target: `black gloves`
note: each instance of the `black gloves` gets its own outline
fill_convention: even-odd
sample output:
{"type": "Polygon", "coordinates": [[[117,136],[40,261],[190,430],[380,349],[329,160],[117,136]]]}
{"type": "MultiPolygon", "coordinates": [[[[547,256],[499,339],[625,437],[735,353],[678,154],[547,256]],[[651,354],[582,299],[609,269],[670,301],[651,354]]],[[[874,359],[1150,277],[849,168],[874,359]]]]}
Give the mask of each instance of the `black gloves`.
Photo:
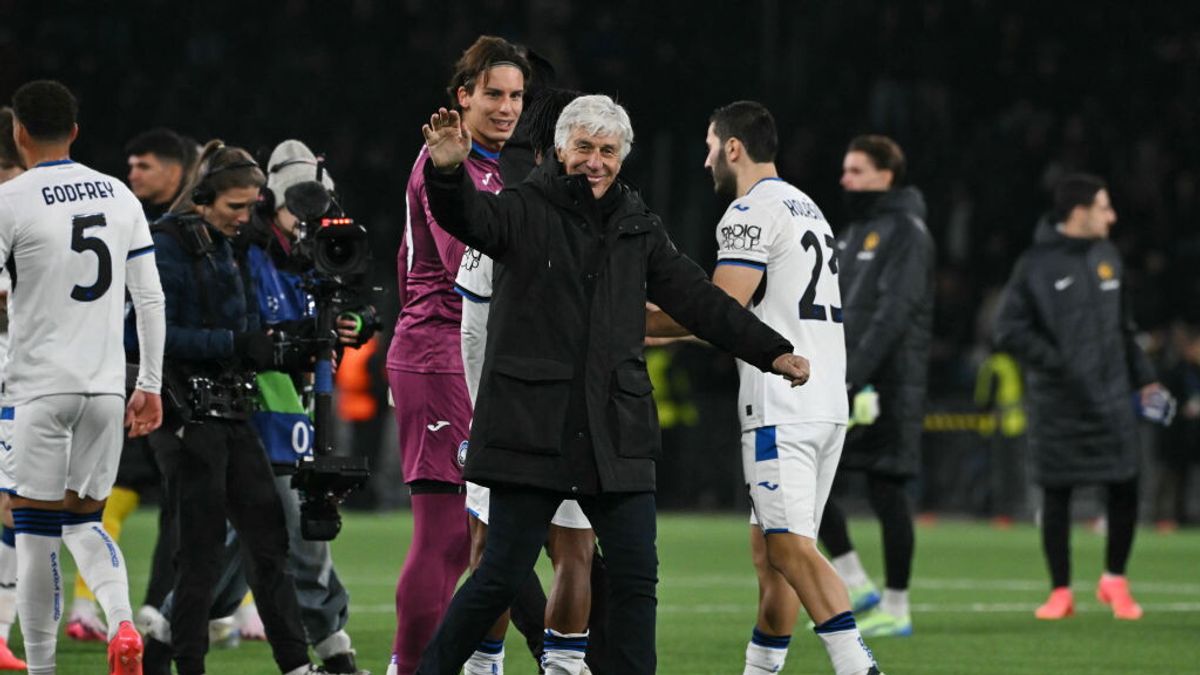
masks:
{"type": "Polygon", "coordinates": [[[264,332],[258,331],[247,332],[234,334],[234,353],[241,361],[245,365],[256,371],[269,370],[275,368],[275,350],[273,338],[264,332]]]}

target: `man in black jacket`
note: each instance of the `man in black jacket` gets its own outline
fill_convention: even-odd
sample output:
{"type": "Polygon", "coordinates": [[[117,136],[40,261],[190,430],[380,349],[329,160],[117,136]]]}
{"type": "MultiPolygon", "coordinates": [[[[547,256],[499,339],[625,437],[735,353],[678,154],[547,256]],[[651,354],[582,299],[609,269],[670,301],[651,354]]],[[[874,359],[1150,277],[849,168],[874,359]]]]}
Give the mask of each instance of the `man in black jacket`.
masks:
{"type": "Polygon", "coordinates": [[[1052,580],[1052,595],[1035,613],[1041,619],[1062,619],[1074,613],[1070,587],[1069,502],[1073,486],[1085,484],[1107,485],[1108,534],[1105,569],[1097,593],[1119,619],[1139,619],[1143,611],[1131,597],[1124,573],[1132,544],[1137,515],[1138,433],[1135,405],[1146,406],[1166,396],[1141,348],[1135,342],[1130,310],[1121,288],[1123,271],[1118,249],[1106,238],[1116,217],[1103,181],[1089,175],[1066,176],[1055,189],[1052,217],[1038,226],[1033,247],[1018,260],[1001,303],[995,325],[995,346],[1016,356],[1027,370],[1031,456],[1035,457],[1036,479],[1043,487],[1042,540],[1052,580]]]}
{"type": "MultiPolygon", "coordinates": [[[[694,333],[763,370],[781,373],[797,386],[807,381],[809,366],[783,338],[709,282],[703,271],[674,248],[661,221],[617,175],[634,139],[627,113],[606,96],[583,96],[566,106],[556,125],[555,151],[526,181],[495,196],[478,193],[460,167],[471,145],[456,113],[441,109],[423,129],[431,158],[425,169],[430,210],[446,230],[497,261],[489,335],[464,477],[492,488],[490,526],[481,565],[455,596],[417,671],[427,675],[456,673],[495,618],[507,607],[537,558],[553,513],[564,498],[576,497],[592,524],[606,557],[610,579],[609,637],[614,671],[631,674],[655,672],[655,462],[660,443],[654,402],[643,355],[646,300],[654,302],[694,333]]],[[[587,636],[547,634],[545,644],[547,673],[580,673],[587,636]]]]}
{"type": "Polygon", "coordinates": [[[907,591],[914,552],[913,517],[905,485],[918,471],[934,294],[934,246],[924,222],[926,211],[923,197],[915,187],[902,187],[906,162],[901,148],[886,136],[870,135],[853,138],[845,155],[841,180],[849,211],[849,224],[838,236],[841,293],[847,349],[847,389],[852,400],[869,385],[879,393],[879,417],[873,424],[852,428],[847,436],[839,469],[866,473],[869,503],[881,523],[886,581],[882,599],[867,575],[850,541],[845,516],[832,498],[827,502],[819,534],[834,566],[846,582],[856,614],[880,604],[877,610],[861,616],[858,623],[862,636],[908,636],[912,630],[907,591]]]}

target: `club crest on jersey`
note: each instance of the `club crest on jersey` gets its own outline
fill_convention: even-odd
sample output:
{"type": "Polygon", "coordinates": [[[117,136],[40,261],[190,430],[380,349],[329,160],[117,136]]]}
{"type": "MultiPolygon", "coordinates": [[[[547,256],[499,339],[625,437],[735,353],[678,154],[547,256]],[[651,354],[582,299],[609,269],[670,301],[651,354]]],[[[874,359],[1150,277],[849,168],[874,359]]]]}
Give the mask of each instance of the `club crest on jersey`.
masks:
{"type": "Polygon", "coordinates": [[[456,460],[460,468],[465,467],[467,453],[469,442],[465,440],[459,444],[456,456],[456,460]]]}
{"type": "Polygon", "coordinates": [[[727,250],[751,250],[757,247],[761,238],[761,230],[760,226],[741,224],[730,224],[722,227],[720,231],[722,239],[721,248],[727,250]]]}
{"type": "Polygon", "coordinates": [[[1097,267],[1097,276],[1101,281],[1100,286],[1101,290],[1108,291],[1115,290],[1120,287],[1120,280],[1115,278],[1115,271],[1112,265],[1108,262],[1102,261],[1097,267]]]}
{"type": "Polygon", "coordinates": [[[876,251],[880,241],[880,235],[876,232],[872,231],[865,237],[862,250],[855,255],[858,260],[868,261],[875,257],[876,251]]]}

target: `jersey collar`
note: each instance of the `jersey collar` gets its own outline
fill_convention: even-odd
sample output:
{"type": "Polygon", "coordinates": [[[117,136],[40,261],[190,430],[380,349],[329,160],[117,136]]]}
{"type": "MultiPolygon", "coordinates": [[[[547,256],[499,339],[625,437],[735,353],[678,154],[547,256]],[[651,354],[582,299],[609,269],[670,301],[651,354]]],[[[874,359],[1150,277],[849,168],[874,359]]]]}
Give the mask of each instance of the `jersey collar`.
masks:
{"type": "Polygon", "coordinates": [[[72,159],[66,158],[64,159],[47,161],[36,164],[34,168],[44,167],[68,164],[74,163],[72,159]]]}
{"type": "Polygon", "coordinates": [[[780,181],[784,180],[780,177],[767,177],[759,180],[747,190],[746,195],[748,195],[760,184],[769,181],[780,181]]]}
{"type": "Polygon", "coordinates": [[[473,151],[486,158],[491,160],[498,161],[501,152],[493,152],[488,150],[474,141],[472,141],[472,151],[473,151]]]}

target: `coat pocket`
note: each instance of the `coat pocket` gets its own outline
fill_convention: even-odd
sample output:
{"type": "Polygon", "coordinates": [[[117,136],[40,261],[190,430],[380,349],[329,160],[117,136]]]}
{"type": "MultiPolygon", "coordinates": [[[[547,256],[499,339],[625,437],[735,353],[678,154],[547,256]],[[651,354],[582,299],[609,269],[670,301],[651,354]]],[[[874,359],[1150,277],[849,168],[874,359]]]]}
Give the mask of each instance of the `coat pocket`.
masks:
{"type": "Polygon", "coordinates": [[[489,427],[486,441],[488,445],[534,454],[559,455],[565,417],[569,400],[573,366],[548,359],[500,355],[495,358],[487,394],[489,427]]]}
{"type": "Polygon", "coordinates": [[[658,430],[657,410],[652,394],[653,388],[648,374],[643,368],[626,368],[615,371],[615,388],[611,396],[610,403],[618,456],[629,458],[656,458],[660,452],[661,439],[658,430]]]}

